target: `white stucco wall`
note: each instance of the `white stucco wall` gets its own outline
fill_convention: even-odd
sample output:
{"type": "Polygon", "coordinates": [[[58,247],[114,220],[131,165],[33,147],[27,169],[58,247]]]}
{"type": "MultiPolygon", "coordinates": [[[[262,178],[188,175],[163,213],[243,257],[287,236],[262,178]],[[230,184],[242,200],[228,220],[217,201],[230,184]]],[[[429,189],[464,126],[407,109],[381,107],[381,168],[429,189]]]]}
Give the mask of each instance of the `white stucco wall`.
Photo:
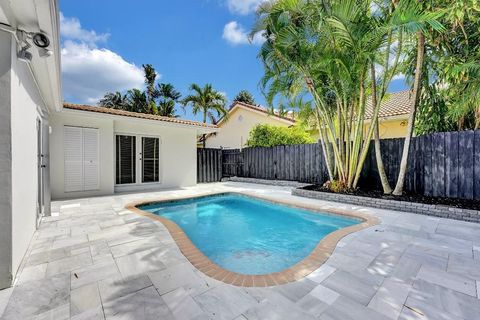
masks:
{"type": "Polygon", "coordinates": [[[11,135],[12,179],[12,269],[14,277],[36,229],[37,199],[38,184],[37,179],[37,121],[41,116],[38,110],[45,109],[41,96],[27,64],[16,59],[16,46],[15,43],[12,47],[11,86],[11,135]]]}
{"type": "Polygon", "coordinates": [[[196,129],[189,128],[170,127],[161,122],[140,120],[132,118],[111,117],[89,112],[63,112],[53,115],[50,120],[52,129],[50,138],[51,180],[52,199],[76,198],[88,196],[110,195],[117,191],[126,191],[146,189],[158,189],[191,186],[196,184],[196,129]],[[64,126],[72,126],[98,128],[100,137],[100,187],[99,191],[77,192],[64,192],[64,169],[63,130],[64,126]],[[115,187],[115,134],[126,134],[152,136],[158,136],[160,140],[160,171],[161,181],[157,184],[134,185],[115,187]]]}
{"type": "Polygon", "coordinates": [[[261,112],[239,108],[238,108],[231,112],[227,121],[220,124],[220,128],[216,135],[209,137],[206,142],[206,148],[233,148],[238,149],[244,147],[249,137],[250,132],[257,124],[267,124],[277,126],[291,126],[292,124],[261,112]]]}

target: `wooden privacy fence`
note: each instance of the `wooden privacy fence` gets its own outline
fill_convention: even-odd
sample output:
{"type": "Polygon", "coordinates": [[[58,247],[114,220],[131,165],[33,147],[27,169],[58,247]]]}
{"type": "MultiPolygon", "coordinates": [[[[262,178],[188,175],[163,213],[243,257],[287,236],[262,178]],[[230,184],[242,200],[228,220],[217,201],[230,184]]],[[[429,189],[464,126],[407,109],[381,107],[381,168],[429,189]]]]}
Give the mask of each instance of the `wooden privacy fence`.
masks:
{"type": "Polygon", "coordinates": [[[197,149],[197,182],[201,183],[212,182],[216,182],[221,180],[223,175],[222,172],[222,149],[197,149]]]}
{"type": "MultiPolygon", "coordinates": [[[[405,191],[427,196],[472,199],[480,200],[480,130],[472,131],[437,133],[413,138],[410,150],[405,186],[405,191]]],[[[280,146],[268,148],[249,148],[241,150],[215,150],[223,155],[223,176],[237,176],[253,178],[276,180],[287,180],[311,183],[321,184],[328,180],[328,176],[320,144],[306,144],[302,145],[280,146]]],[[[404,139],[387,139],[381,141],[382,155],[387,175],[392,187],[394,187],[399,173],[401,157],[403,149],[404,139]]],[[[381,186],[376,165],[374,147],[372,142],[362,173],[362,177],[359,184],[362,188],[380,190],[381,186]]],[[[199,151],[202,158],[199,162],[199,167],[212,167],[211,163],[203,164],[204,154],[199,151]]],[[[219,181],[221,177],[217,180],[200,180],[198,182],[219,181]]],[[[207,149],[203,152],[214,152],[207,149]]],[[[213,164],[213,168],[217,168],[217,164],[213,164]]]]}

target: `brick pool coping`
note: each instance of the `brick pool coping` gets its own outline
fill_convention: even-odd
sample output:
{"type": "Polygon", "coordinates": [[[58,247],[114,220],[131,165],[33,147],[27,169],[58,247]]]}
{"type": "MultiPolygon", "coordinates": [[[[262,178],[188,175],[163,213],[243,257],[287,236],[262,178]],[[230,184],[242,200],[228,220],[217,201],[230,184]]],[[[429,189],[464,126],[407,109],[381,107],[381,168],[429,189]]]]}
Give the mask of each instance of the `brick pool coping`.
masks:
{"type": "Polygon", "coordinates": [[[342,194],[338,194],[318,191],[308,190],[301,188],[292,189],[292,195],[320,200],[330,201],[383,209],[414,213],[425,215],[471,222],[480,223],[480,211],[474,210],[451,207],[443,205],[435,205],[418,203],[403,201],[382,199],[360,196],[342,194]]]}
{"type": "Polygon", "coordinates": [[[299,203],[295,201],[280,200],[269,197],[261,196],[248,192],[211,192],[185,197],[170,197],[158,199],[143,200],[127,204],[125,208],[133,212],[160,222],[165,226],[176,243],[182,253],[189,261],[194,266],[201,272],[210,277],[228,284],[241,287],[266,287],[284,284],[302,279],[323,265],[328,259],[336,248],[338,242],[344,237],[354,232],[379,224],[380,220],[373,216],[354,211],[326,208],[320,205],[306,204],[299,203]],[[169,202],[177,200],[184,200],[229,193],[238,194],[293,207],[311,210],[315,212],[344,216],[360,220],[361,223],[334,231],[323,238],[306,258],[293,266],[282,271],[263,275],[247,275],[229,271],[217,265],[201,252],[193,243],[181,228],[174,222],[170,220],[139,209],[137,206],[156,203],[169,202]]]}

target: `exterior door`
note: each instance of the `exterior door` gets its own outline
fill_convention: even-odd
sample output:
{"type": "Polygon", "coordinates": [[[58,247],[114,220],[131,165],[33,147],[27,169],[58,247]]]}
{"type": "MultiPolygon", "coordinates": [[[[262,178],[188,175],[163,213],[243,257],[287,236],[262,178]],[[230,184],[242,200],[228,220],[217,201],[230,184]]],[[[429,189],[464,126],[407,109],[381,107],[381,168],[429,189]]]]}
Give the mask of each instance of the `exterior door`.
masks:
{"type": "Polygon", "coordinates": [[[159,182],[159,138],[146,137],[142,137],[142,150],[141,154],[142,164],[142,183],[146,183],[159,182]]]}
{"type": "Polygon", "coordinates": [[[42,124],[40,120],[37,120],[37,215],[36,220],[38,225],[43,213],[44,209],[44,167],[45,169],[44,158],[42,152],[42,142],[43,144],[42,135],[42,124]]]}

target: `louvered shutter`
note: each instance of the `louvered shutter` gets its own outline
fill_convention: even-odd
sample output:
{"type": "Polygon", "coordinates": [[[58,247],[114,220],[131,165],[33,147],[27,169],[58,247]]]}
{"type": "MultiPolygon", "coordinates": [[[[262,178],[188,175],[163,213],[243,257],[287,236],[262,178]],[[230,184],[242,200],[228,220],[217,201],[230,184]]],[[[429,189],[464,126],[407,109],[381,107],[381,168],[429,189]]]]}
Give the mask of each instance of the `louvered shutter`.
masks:
{"type": "Polygon", "coordinates": [[[82,128],[65,126],[64,129],[64,188],[66,192],[82,191],[84,186],[83,183],[83,132],[82,128]]]}
{"type": "Polygon", "coordinates": [[[83,167],[84,187],[84,191],[90,191],[99,189],[99,147],[98,138],[99,136],[98,129],[84,128],[83,131],[83,167]]]}

